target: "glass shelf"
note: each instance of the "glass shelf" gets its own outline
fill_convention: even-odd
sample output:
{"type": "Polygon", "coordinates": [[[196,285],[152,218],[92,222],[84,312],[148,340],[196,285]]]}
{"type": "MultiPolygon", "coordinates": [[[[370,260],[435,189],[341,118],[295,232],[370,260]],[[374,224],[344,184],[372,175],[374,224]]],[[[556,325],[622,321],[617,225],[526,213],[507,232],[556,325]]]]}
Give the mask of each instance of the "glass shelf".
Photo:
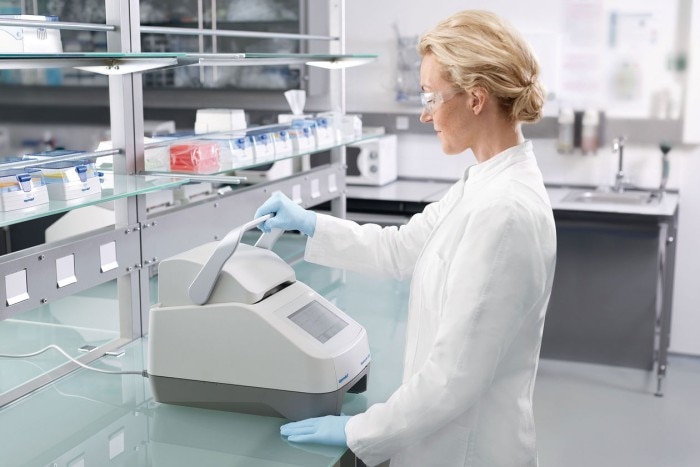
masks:
{"type": "Polygon", "coordinates": [[[199,54],[187,53],[185,57],[180,59],[180,63],[189,65],[212,66],[240,66],[263,65],[279,65],[302,64],[327,68],[345,68],[365,64],[376,60],[379,55],[373,54],[296,54],[274,53],[205,53],[199,54]]]}
{"type": "Polygon", "coordinates": [[[0,69],[29,69],[52,68],[74,68],[106,75],[118,75],[149,70],[178,64],[178,58],[186,54],[174,53],[115,53],[89,52],[87,53],[33,54],[0,54],[0,69]]]}
{"type": "Polygon", "coordinates": [[[313,35],[294,33],[266,32],[260,31],[221,29],[198,28],[180,27],[150,26],[143,25],[139,30],[143,34],[186,35],[199,36],[212,36],[221,37],[244,38],[273,39],[312,40],[321,40],[330,41],[337,40],[337,37],[313,35]]]}
{"type": "Polygon", "coordinates": [[[70,30],[79,31],[106,32],[111,32],[116,30],[116,27],[112,25],[69,22],[21,19],[0,19],[0,26],[21,27],[23,26],[32,28],[70,30]]]}
{"type": "MultiPolygon", "coordinates": [[[[378,138],[382,134],[372,133],[365,133],[361,137],[346,139],[340,142],[330,145],[322,146],[309,151],[298,152],[291,155],[258,162],[254,161],[225,167],[219,166],[218,170],[212,171],[192,173],[185,172],[165,171],[143,171],[144,175],[166,176],[171,175],[181,177],[187,177],[189,174],[200,178],[223,176],[231,172],[243,170],[254,169],[258,167],[269,165],[275,162],[323,152],[344,146],[378,138]]],[[[207,141],[209,142],[230,140],[242,136],[234,131],[229,133],[213,133],[189,135],[146,144],[144,149],[149,149],[166,146],[177,143],[181,143],[189,141],[207,141]]],[[[231,176],[229,183],[239,183],[235,176],[231,176]]],[[[248,129],[251,130],[263,130],[267,126],[261,126],[248,129]]],[[[271,127],[277,127],[280,125],[271,125],[271,127]]],[[[220,182],[227,182],[224,178],[220,182]]],[[[216,181],[212,177],[211,181],[216,181]]]]}
{"type": "Polygon", "coordinates": [[[167,189],[175,188],[188,182],[187,178],[154,177],[145,175],[120,175],[107,172],[106,177],[113,178],[113,189],[104,189],[101,193],[67,201],[52,200],[48,203],[28,208],[10,211],[0,212],[0,227],[6,226],[50,215],[57,214],[79,208],[103,203],[131,196],[167,189]]]}
{"type": "Polygon", "coordinates": [[[0,54],[0,69],[74,68],[106,75],[116,75],[150,70],[160,68],[179,66],[248,66],[252,65],[303,64],[331,67],[348,67],[367,63],[376,59],[378,55],[370,54],[334,55],[330,54],[297,54],[251,53],[202,54],[188,53],[109,53],[94,52],[90,53],[30,54],[0,54]]]}
{"type": "MultiPolygon", "coordinates": [[[[8,156],[13,159],[21,159],[15,161],[9,162],[4,158],[0,158],[0,171],[4,170],[19,169],[38,166],[43,164],[70,161],[79,161],[89,159],[95,159],[99,157],[116,155],[121,154],[121,150],[117,149],[104,150],[91,152],[79,150],[57,150],[64,151],[65,155],[54,155],[49,158],[32,158],[43,153],[29,154],[23,154],[15,157],[8,156]],[[27,159],[23,159],[26,155],[27,159]]],[[[57,151],[48,151],[50,152],[57,153],[57,151]]]]}

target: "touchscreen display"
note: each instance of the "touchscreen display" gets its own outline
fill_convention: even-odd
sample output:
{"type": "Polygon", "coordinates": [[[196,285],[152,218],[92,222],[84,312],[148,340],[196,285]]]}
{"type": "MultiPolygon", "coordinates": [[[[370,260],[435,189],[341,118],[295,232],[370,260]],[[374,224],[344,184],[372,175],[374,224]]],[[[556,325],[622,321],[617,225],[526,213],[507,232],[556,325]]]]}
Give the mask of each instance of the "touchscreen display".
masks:
{"type": "Polygon", "coordinates": [[[289,315],[289,319],[320,342],[323,343],[334,336],[349,324],[315,300],[294,313],[289,315]]]}

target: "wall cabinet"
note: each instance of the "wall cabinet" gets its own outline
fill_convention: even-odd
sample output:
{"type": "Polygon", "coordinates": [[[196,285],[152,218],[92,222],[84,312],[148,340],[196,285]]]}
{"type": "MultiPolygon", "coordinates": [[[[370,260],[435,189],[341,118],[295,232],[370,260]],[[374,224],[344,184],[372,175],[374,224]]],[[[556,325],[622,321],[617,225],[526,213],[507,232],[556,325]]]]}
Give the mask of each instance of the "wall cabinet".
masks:
{"type": "Polygon", "coordinates": [[[677,227],[677,210],[670,216],[602,215],[598,213],[566,211],[555,211],[558,247],[556,272],[545,324],[541,353],[542,357],[652,370],[656,369],[658,395],[662,395],[662,381],[666,374],[670,333],[677,227]]]}

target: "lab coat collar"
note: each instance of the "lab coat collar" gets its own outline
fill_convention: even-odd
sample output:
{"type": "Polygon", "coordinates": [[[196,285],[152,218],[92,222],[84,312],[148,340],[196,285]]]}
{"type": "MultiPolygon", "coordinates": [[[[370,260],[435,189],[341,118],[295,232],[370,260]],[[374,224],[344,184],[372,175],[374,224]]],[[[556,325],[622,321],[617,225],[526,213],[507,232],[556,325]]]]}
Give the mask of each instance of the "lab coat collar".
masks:
{"type": "Polygon", "coordinates": [[[520,144],[509,148],[496,155],[484,162],[470,166],[465,172],[463,178],[465,182],[469,179],[472,181],[482,180],[505,169],[514,164],[530,158],[534,158],[532,143],[529,139],[520,144]]]}

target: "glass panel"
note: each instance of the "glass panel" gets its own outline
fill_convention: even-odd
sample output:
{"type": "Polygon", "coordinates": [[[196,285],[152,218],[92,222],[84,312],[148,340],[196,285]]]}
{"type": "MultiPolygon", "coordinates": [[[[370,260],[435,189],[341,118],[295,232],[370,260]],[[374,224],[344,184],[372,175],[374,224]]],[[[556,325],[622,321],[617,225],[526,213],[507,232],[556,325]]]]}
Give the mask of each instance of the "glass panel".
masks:
{"type": "MultiPolygon", "coordinates": [[[[234,0],[216,3],[207,1],[199,3],[202,9],[198,11],[198,2],[183,0],[158,1],[147,0],[140,2],[141,24],[149,26],[243,31],[259,33],[296,34],[301,33],[300,14],[300,2],[291,1],[265,0],[256,1],[254,9],[248,1],[234,0]]],[[[297,89],[301,87],[302,71],[298,66],[275,65],[250,67],[244,69],[230,68],[175,68],[144,75],[144,87],[223,88],[245,90],[278,90],[297,89]]],[[[227,37],[203,35],[155,34],[142,33],[142,51],[172,51],[194,53],[238,53],[265,52],[298,53],[303,51],[301,41],[289,38],[227,37]]]]}
{"type": "Polygon", "coordinates": [[[0,227],[64,212],[80,207],[95,205],[135,195],[143,194],[176,187],[186,183],[188,179],[162,177],[142,176],[144,175],[134,176],[120,175],[107,172],[105,176],[105,184],[110,184],[111,178],[111,186],[103,188],[101,194],[65,201],[51,200],[47,203],[42,204],[29,208],[0,212],[0,227]]]}
{"type": "MultiPolygon", "coordinates": [[[[117,295],[117,285],[115,280],[17,315],[13,318],[0,321],[0,340],[2,347],[0,354],[23,354],[32,353],[52,344],[60,347],[75,359],[83,354],[81,348],[87,345],[97,347],[119,338],[119,315],[117,295]]],[[[52,349],[36,356],[22,359],[2,358],[0,368],[0,394],[7,392],[66,363],[67,359],[56,350],[52,349]]]]}
{"type": "Polygon", "coordinates": [[[20,54],[0,53],[0,60],[17,59],[21,59],[29,61],[55,59],[67,59],[80,59],[109,58],[118,59],[122,58],[137,59],[152,59],[165,58],[182,57],[186,54],[178,53],[118,53],[96,52],[76,52],[66,53],[49,54],[37,53],[24,53],[20,54]]]}
{"type": "MultiPolygon", "coordinates": [[[[377,138],[378,134],[370,133],[361,136],[345,139],[341,142],[328,144],[301,151],[293,151],[287,155],[279,156],[263,161],[256,160],[254,155],[244,157],[242,160],[231,159],[231,152],[236,150],[234,140],[240,136],[233,136],[237,133],[211,133],[204,135],[187,135],[174,137],[167,142],[160,142],[147,144],[145,149],[154,149],[166,145],[172,147],[195,147],[201,144],[207,147],[214,145],[219,145],[219,159],[212,168],[199,170],[196,166],[192,168],[193,173],[212,175],[230,174],[236,171],[259,168],[263,168],[279,161],[297,158],[301,156],[323,152],[346,145],[377,138]]],[[[280,127],[277,125],[255,127],[254,130],[263,132],[265,128],[271,128],[280,127]]],[[[174,170],[171,165],[172,173],[187,173],[184,171],[174,170]]]]}

